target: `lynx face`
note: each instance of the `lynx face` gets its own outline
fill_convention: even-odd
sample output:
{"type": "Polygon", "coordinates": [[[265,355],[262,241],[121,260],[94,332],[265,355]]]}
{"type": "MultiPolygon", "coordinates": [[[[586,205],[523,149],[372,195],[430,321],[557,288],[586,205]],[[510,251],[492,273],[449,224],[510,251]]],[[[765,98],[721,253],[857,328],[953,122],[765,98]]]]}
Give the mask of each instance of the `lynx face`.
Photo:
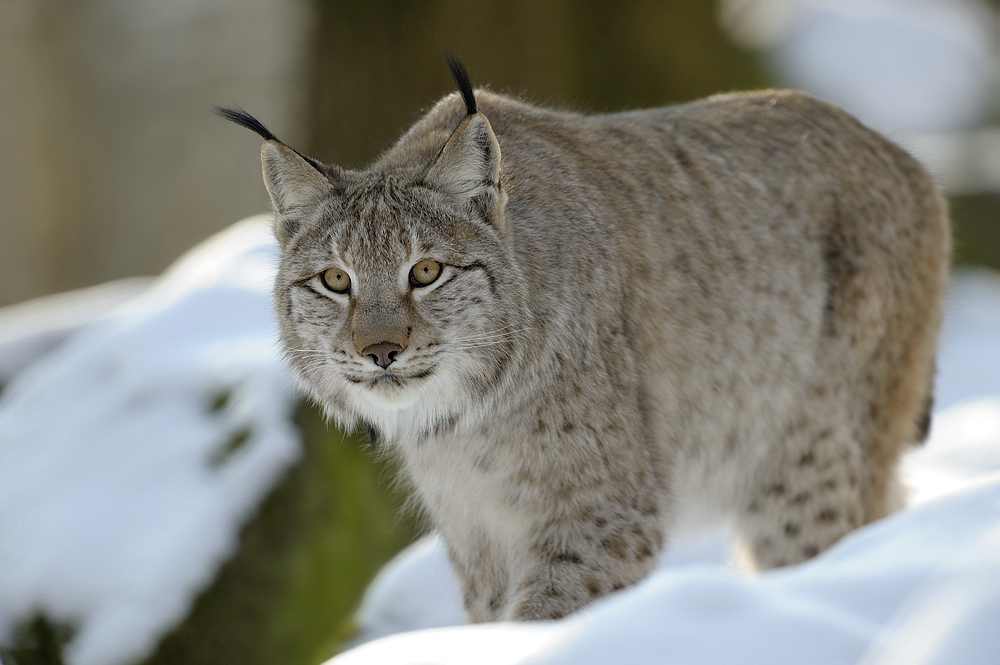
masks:
{"type": "Polygon", "coordinates": [[[490,388],[509,357],[517,319],[517,270],[506,258],[493,219],[488,219],[417,178],[383,173],[341,174],[307,219],[285,218],[285,226],[293,231],[287,239],[275,291],[282,332],[288,356],[304,382],[321,404],[336,405],[335,416],[360,419],[380,430],[394,432],[408,425],[426,428],[464,408],[490,388]]]}

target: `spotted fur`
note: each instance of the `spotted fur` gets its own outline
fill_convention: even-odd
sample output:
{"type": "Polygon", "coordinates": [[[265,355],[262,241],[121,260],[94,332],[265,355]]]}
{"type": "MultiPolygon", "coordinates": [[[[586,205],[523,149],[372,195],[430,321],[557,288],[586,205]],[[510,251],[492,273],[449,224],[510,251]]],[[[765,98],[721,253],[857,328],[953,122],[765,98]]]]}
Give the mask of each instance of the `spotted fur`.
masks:
{"type": "Polygon", "coordinates": [[[682,106],[599,116],[550,111],[481,90],[473,94],[446,96],[371,167],[355,172],[313,163],[267,134],[261,154],[283,253],[274,292],[282,339],[301,384],[345,427],[363,426],[399,457],[415,492],[446,544],[471,620],[559,618],[650,573],[672,534],[687,525],[732,520],[751,563],[762,568],[798,563],[821,552],[845,533],[889,512],[899,452],[921,435],[931,388],[934,352],[950,253],[946,207],[927,172],[907,153],[837,108],[800,93],[771,91],[724,95],[682,106]],[[414,287],[408,271],[424,258],[441,263],[439,278],[427,287],[414,287]],[[326,290],[319,276],[330,267],[348,271],[352,289],[341,295],[326,290]],[[394,344],[402,350],[386,369],[373,362],[372,344],[394,344]]]}

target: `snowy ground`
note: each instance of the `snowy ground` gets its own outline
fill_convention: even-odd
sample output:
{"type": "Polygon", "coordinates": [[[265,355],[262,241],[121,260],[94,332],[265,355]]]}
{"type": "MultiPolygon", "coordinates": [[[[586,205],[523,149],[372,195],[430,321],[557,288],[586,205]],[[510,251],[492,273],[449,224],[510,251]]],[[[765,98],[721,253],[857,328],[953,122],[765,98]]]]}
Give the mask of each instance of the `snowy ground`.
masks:
{"type": "MultiPolygon", "coordinates": [[[[243,223],[196,249],[151,286],[95,299],[77,323],[56,330],[42,318],[0,311],[0,368],[13,355],[20,370],[0,395],[0,641],[15,624],[40,612],[78,627],[67,653],[70,665],[122,665],[142,657],[187,608],[233,548],[240,526],[300,451],[289,418],[294,391],[278,357],[268,295],[277,252],[262,219],[243,223]],[[45,344],[31,344],[34,329],[45,344]]],[[[388,566],[371,589],[359,618],[363,640],[420,628],[363,645],[331,661],[339,665],[401,663],[855,663],[995,663],[1000,641],[996,628],[1000,608],[1000,452],[1000,278],[983,274],[956,278],[947,313],[937,389],[938,412],[929,444],[909,457],[904,471],[915,492],[909,510],[855,533],[811,563],[751,578],[727,566],[724,537],[678,544],[654,576],[563,621],[528,625],[448,626],[461,623],[461,611],[442,550],[435,539],[421,541],[388,566]]]]}

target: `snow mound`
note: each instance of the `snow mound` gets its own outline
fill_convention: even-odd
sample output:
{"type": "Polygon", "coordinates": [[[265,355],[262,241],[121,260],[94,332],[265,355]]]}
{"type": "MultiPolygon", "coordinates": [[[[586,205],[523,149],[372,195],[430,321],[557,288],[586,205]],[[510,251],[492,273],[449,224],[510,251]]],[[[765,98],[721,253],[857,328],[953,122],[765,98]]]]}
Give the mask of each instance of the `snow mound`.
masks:
{"type": "Polygon", "coordinates": [[[300,452],[299,436],[290,421],[294,405],[292,383],[281,361],[269,298],[278,255],[265,218],[251,218],[197,247],[140,295],[81,331],[12,380],[0,398],[0,621],[0,642],[17,624],[38,614],[76,629],[65,654],[70,665],[120,665],[146,656],[164,633],[185,615],[193,599],[232,552],[242,525],[300,452]]]}
{"type": "Polygon", "coordinates": [[[148,289],[152,279],[136,277],[124,279],[78,290],[43,297],[0,309],[0,383],[5,383],[73,335],[105,317],[110,312],[148,289]]]}
{"type": "Polygon", "coordinates": [[[849,534],[828,551],[804,564],[757,575],[742,573],[727,564],[723,534],[704,541],[680,541],[654,574],[638,586],[612,594],[565,620],[527,624],[504,623],[463,626],[460,597],[447,567],[445,550],[438,539],[424,539],[399,555],[371,585],[358,616],[362,641],[397,633],[362,645],[329,661],[327,665],[448,665],[469,663],[555,665],[674,663],[723,665],[727,663],[910,665],[994,665],[1000,650],[996,621],[1000,614],[1000,410],[1000,279],[987,273],[957,274],[949,296],[941,345],[936,400],[945,410],[936,414],[928,443],[905,458],[902,474],[911,490],[908,509],[849,534]]]}

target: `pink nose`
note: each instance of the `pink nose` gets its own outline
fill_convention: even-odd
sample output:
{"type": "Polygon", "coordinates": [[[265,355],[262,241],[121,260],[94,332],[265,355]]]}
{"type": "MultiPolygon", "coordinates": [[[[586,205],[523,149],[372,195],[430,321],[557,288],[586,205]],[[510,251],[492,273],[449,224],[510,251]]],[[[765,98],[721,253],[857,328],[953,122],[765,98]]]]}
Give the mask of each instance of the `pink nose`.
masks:
{"type": "Polygon", "coordinates": [[[400,345],[390,342],[379,342],[381,343],[370,345],[362,350],[362,355],[369,357],[374,362],[382,368],[386,368],[395,361],[397,355],[403,350],[400,345]]]}

